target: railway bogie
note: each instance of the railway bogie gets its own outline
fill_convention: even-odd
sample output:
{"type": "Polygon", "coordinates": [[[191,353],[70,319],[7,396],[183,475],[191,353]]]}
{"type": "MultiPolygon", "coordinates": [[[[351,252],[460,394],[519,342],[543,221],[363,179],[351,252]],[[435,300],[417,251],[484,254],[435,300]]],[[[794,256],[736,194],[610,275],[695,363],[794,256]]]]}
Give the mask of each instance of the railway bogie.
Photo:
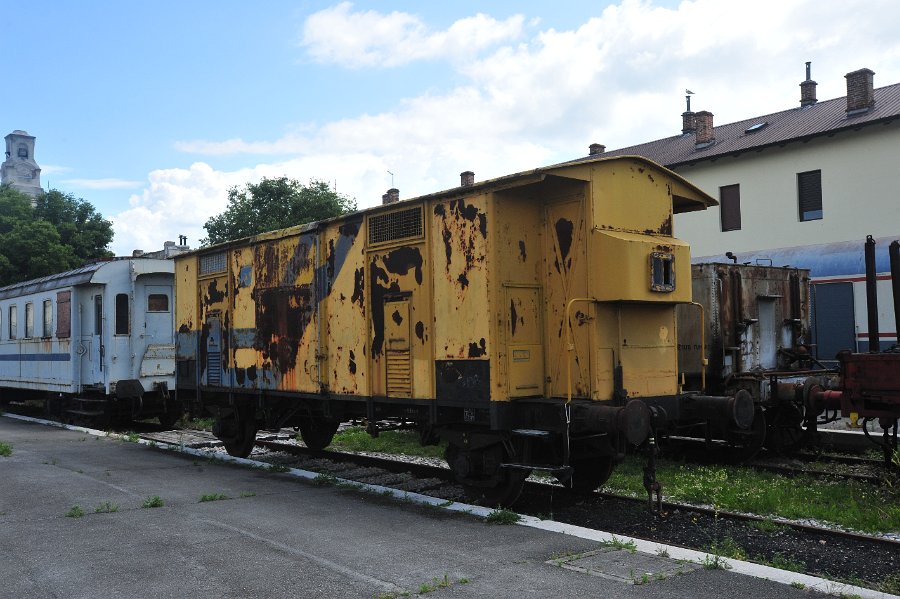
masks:
{"type": "Polygon", "coordinates": [[[475,184],[465,179],[460,187],[400,202],[392,189],[385,205],[358,213],[206,248],[176,257],[178,393],[216,416],[216,433],[237,455],[249,452],[256,429],[296,426],[312,446],[326,446],[338,422],[362,418],[374,435],[385,422],[418,427],[425,442],[441,439],[449,443],[447,459],[466,489],[490,502],[513,500],[529,470],[544,469],[578,490],[602,484],[629,445],[644,444],[661,415],[660,403],[705,402],[705,408],[729,422],[740,429],[750,426],[743,397],[684,398],[679,387],[675,306],[691,301],[689,247],[672,234],[672,213],[704,209],[716,201],[670,171],[639,157],[624,157],[558,165],[475,184]]]}

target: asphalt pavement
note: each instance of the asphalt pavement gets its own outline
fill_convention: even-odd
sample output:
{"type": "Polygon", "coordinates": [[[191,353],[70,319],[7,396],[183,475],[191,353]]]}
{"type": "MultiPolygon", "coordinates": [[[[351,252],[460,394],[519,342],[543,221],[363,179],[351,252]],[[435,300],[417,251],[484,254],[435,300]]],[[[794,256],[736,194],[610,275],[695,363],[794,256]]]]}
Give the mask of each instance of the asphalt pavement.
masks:
{"type": "Polygon", "coordinates": [[[613,548],[576,536],[516,525],[493,525],[470,513],[448,511],[360,491],[320,485],[285,474],[212,461],[116,439],[0,417],[0,441],[13,447],[10,457],[0,457],[0,597],[21,599],[42,598],[320,598],[479,597],[512,599],[585,597],[804,598],[824,595],[732,571],[710,569],[662,555],[613,548]]]}

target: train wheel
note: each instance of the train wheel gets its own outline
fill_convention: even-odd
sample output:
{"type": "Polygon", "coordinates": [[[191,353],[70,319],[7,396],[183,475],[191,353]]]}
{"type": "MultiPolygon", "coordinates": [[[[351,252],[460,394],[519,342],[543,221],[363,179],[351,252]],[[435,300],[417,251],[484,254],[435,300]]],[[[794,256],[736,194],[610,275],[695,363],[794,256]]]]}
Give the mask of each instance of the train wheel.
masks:
{"type": "Polygon", "coordinates": [[[519,468],[503,468],[502,464],[508,457],[501,443],[475,450],[461,448],[451,443],[445,451],[445,457],[458,482],[463,486],[466,496],[473,500],[491,506],[510,506],[517,500],[521,493],[530,470],[519,468]]]}
{"type": "Polygon", "coordinates": [[[615,462],[612,456],[599,456],[588,458],[576,458],[571,460],[572,474],[568,480],[560,481],[568,490],[577,495],[589,495],[608,480],[614,470],[615,462]]]}
{"type": "Polygon", "coordinates": [[[766,448],[776,453],[789,454],[798,451],[802,445],[804,431],[802,427],[804,418],[802,412],[796,404],[784,402],[775,407],[767,409],[765,415],[767,423],[766,448]]]}
{"type": "Polygon", "coordinates": [[[304,444],[310,449],[316,451],[326,448],[331,442],[339,426],[340,422],[316,418],[311,419],[304,419],[299,426],[299,431],[304,444]]]}
{"type": "Polygon", "coordinates": [[[161,426],[166,429],[171,429],[174,425],[183,415],[183,410],[180,402],[178,403],[167,406],[167,411],[164,413],[159,415],[158,418],[161,426]]]}
{"type": "Polygon", "coordinates": [[[221,439],[228,454],[237,457],[245,458],[249,456],[255,444],[257,428],[255,418],[243,411],[237,411],[232,415],[223,419],[217,419],[214,429],[214,434],[221,439]]]}
{"type": "Polygon", "coordinates": [[[740,462],[752,459],[763,447],[765,443],[767,434],[767,426],[765,416],[761,407],[757,406],[754,410],[753,422],[751,426],[748,430],[729,430],[727,434],[727,439],[731,445],[730,456],[733,461],[740,462]]]}

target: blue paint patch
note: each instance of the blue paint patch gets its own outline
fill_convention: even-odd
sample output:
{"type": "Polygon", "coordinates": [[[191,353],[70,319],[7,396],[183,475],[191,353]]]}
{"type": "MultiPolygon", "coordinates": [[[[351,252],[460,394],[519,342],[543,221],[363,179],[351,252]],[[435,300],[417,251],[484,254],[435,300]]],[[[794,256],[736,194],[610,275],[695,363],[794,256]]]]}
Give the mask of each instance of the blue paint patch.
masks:
{"type": "Polygon", "coordinates": [[[6,354],[0,355],[0,362],[11,362],[15,361],[28,362],[36,362],[40,361],[57,362],[71,361],[71,355],[67,353],[52,353],[48,354],[34,353],[28,354],[6,354]]]}

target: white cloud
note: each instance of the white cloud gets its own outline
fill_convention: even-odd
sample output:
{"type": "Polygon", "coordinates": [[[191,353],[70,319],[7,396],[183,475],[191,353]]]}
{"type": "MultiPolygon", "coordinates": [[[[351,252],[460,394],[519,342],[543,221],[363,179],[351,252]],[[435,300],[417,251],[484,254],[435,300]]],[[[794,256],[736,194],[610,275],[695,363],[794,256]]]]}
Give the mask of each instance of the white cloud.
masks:
{"type": "MultiPolygon", "coordinates": [[[[447,67],[447,79],[462,83],[449,89],[409,95],[388,112],[352,117],[294,130],[277,140],[179,141],[178,149],[209,156],[250,154],[279,156],[281,161],[223,173],[206,164],[150,173],[150,187],[132,198],[132,208],[115,217],[117,240],[136,236],[148,250],[184,232],[194,241],[203,236],[202,223],[225,207],[226,188],[266,176],[287,175],[304,181],[312,177],[337,182],[338,190],[357,198],[361,208],[376,204],[391,182],[388,169],[396,174],[395,184],[406,198],[459,185],[458,172],[474,170],[478,181],[588,154],[587,145],[597,141],[612,149],[680,133],[685,87],[696,91],[691,108],[712,111],[720,124],[798,106],[805,61],[812,60],[820,100],[845,95],[844,73],[866,66],[876,71],[876,86],[900,81],[900,44],[892,25],[900,20],[900,5],[888,0],[834,4],[805,0],[758,0],[754,2],[685,1],[672,10],[637,0],[623,0],[573,30],[542,30],[526,43],[508,43],[447,67]]],[[[434,35],[418,18],[402,13],[351,12],[351,5],[344,3],[311,16],[305,28],[350,36],[347,54],[323,38],[306,46],[314,57],[352,65],[351,54],[382,65],[401,59],[385,41],[402,32],[416,57],[436,56],[434,35]]],[[[491,17],[477,16],[469,27],[474,31],[491,17]]],[[[463,39],[463,33],[448,34],[465,18],[448,29],[444,38],[463,39]]],[[[444,41],[440,51],[451,54],[452,44],[444,41]]]]}
{"type": "Polygon", "coordinates": [[[74,170],[70,167],[56,165],[52,165],[40,164],[41,171],[41,175],[44,176],[65,173],[74,170]]]}
{"type": "Polygon", "coordinates": [[[432,31],[416,15],[395,11],[387,15],[372,10],[354,12],[352,2],[343,2],[335,6],[315,13],[306,19],[302,33],[301,45],[305,47],[312,58],[323,63],[333,63],[348,67],[392,67],[423,59],[446,58],[456,59],[473,55],[483,49],[518,37],[521,33],[524,18],[518,15],[499,21],[481,13],[456,21],[446,31],[432,31]]]}
{"type": "Polygon", "coordinates": [[[139,187],[143,185],[142,181],[129,180],[114,178],[103,178],[99,179],[70,179],[62,180],[61,183],[67,186],[77,188],[96,190],[125,189],[131,189],[139,187]]]}

